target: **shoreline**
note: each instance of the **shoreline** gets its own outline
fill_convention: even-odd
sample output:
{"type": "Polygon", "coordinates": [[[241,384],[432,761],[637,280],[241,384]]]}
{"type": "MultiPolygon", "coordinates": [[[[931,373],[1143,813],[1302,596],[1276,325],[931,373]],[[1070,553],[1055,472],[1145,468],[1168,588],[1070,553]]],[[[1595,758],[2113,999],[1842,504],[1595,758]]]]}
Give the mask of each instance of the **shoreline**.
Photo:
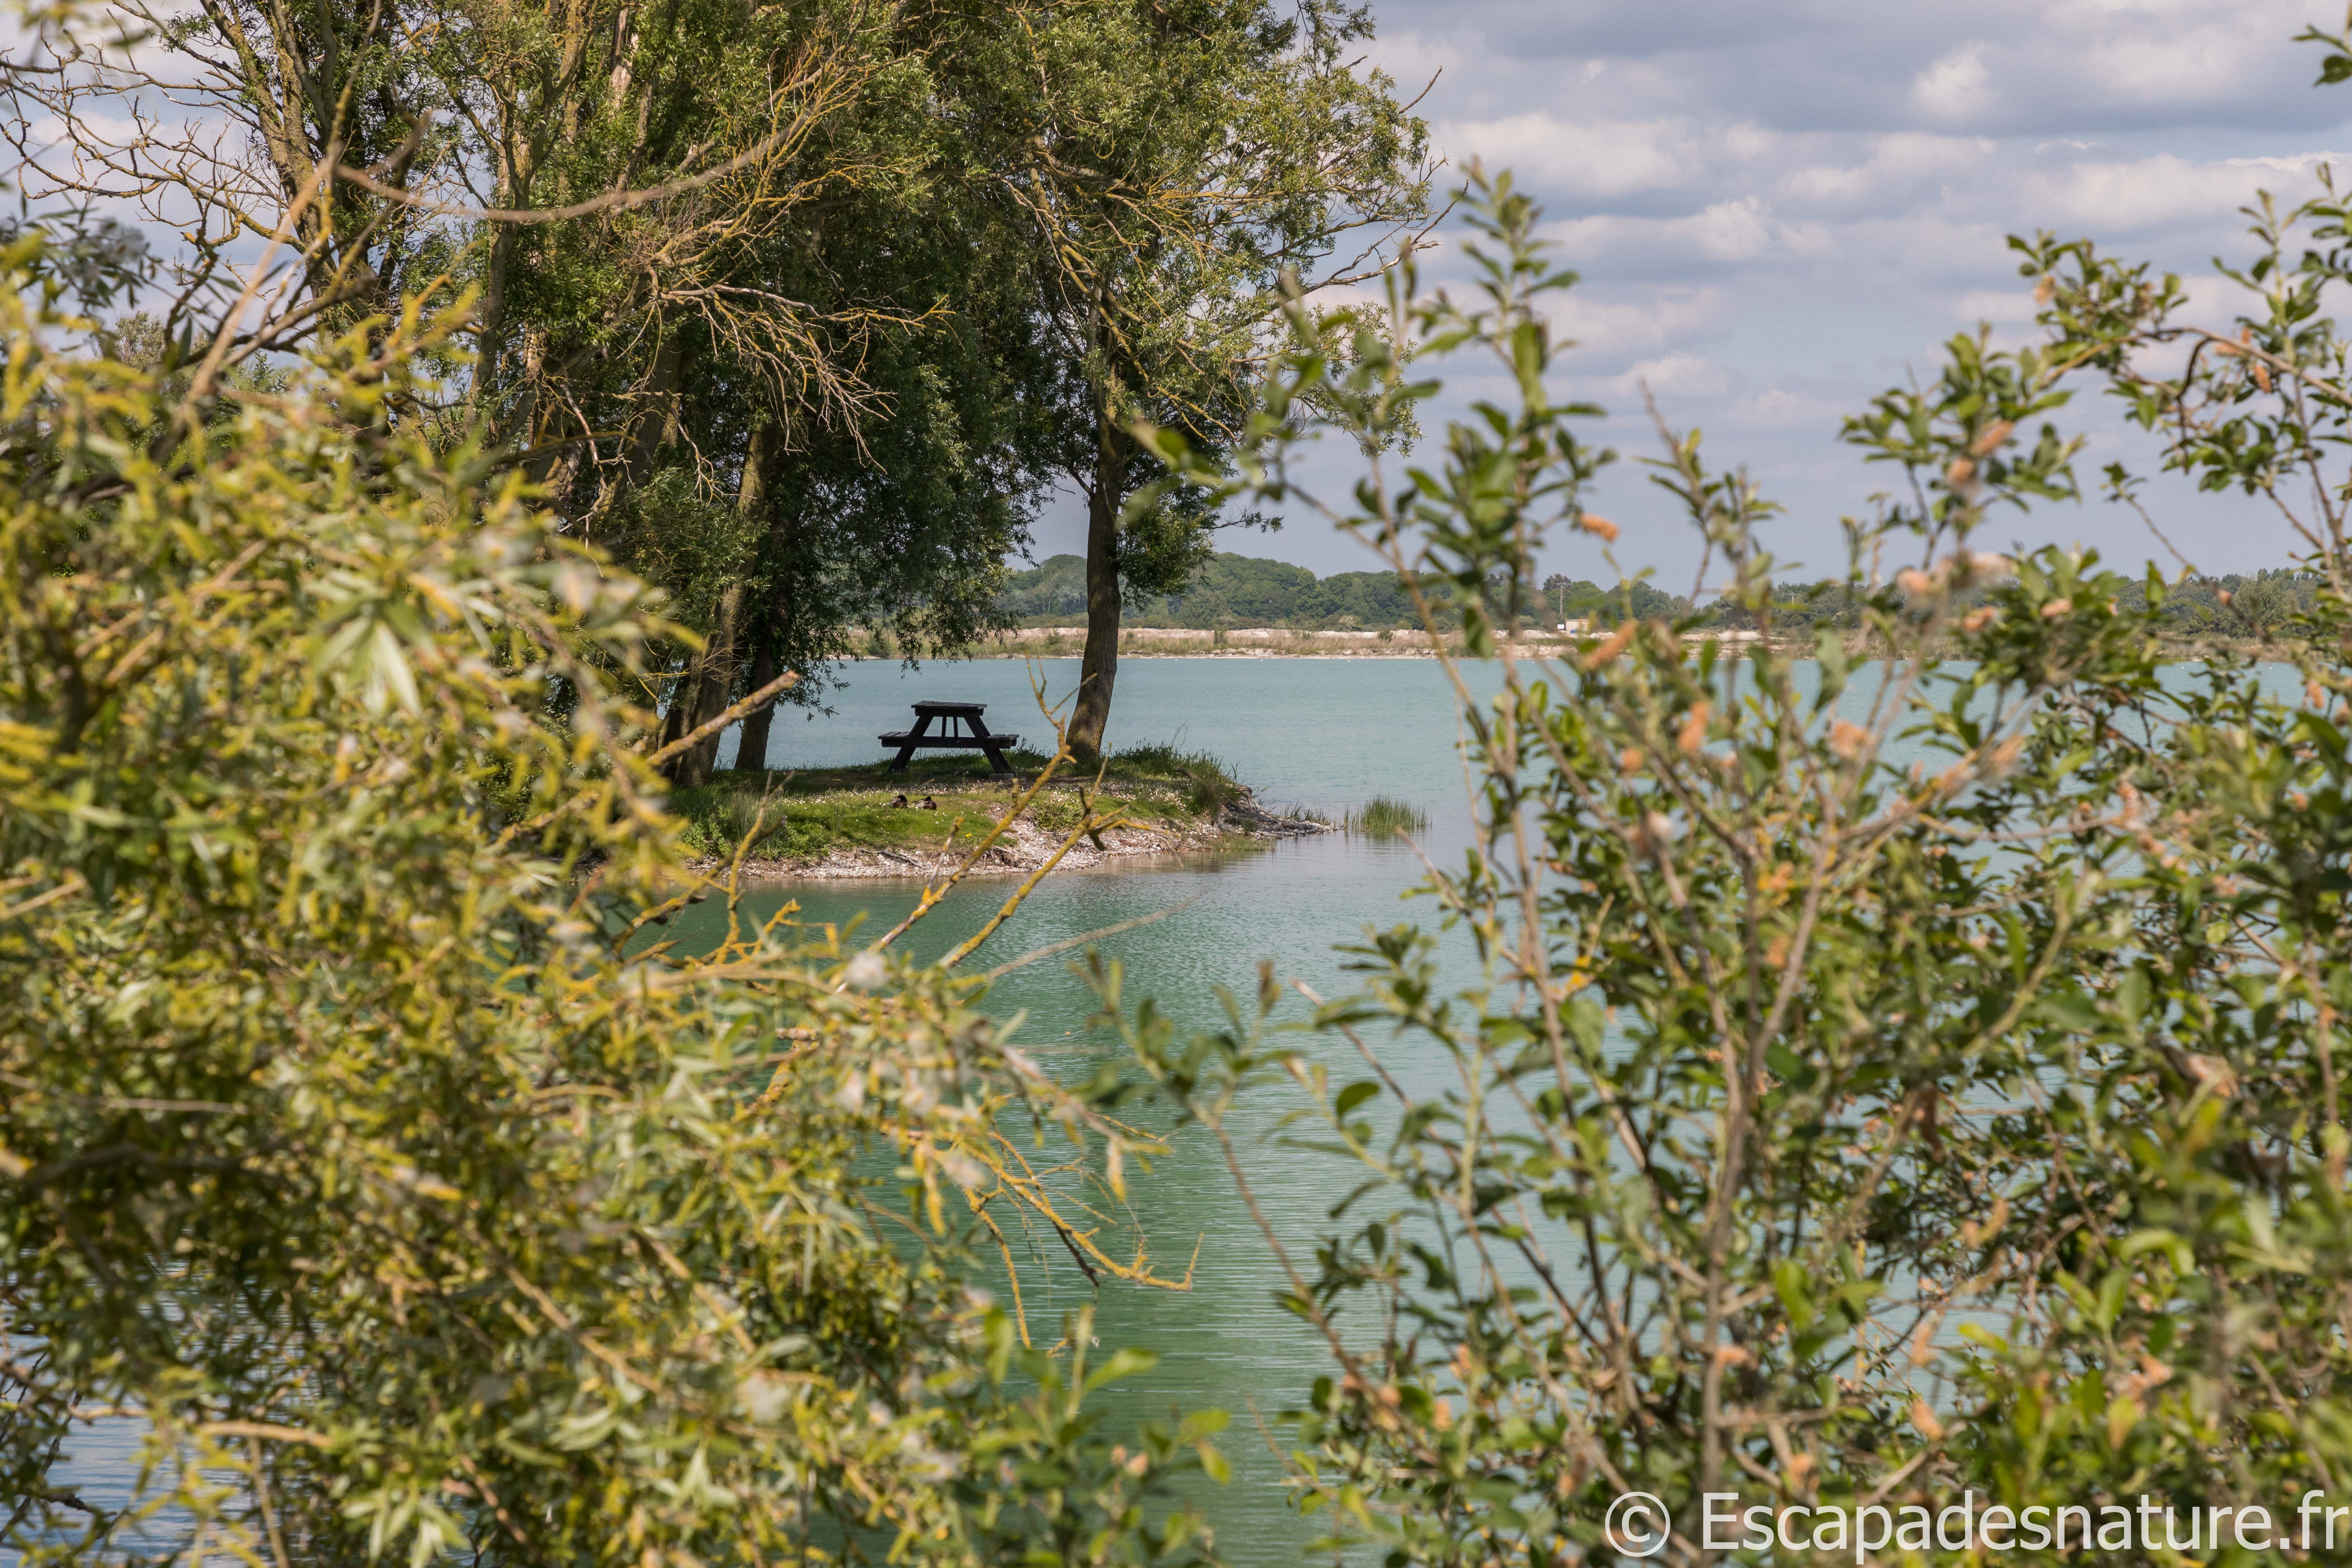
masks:
{"type": "MultiPolygon", "coordinates": [[[[872,842],[834,842],[811,854],[747,855],[740,863],[743,876],[763,882],[860,880],[902,879],[930,880],[953,873],[971,853],[970,846],[954,841],[966,825],[992,826],[1010,800],[957,799],[995,791],[992,785],[961,788],[938,780],[925,782],[942,799],[935,816],[925,814],[940,833],[937,848],[903,839],[892,846],[872,842]]],[[[1131,819],[1078,837],[1054,867],[1054,874],[1143,858],[1180,857],[1341,831],[1336,825],[1272,813],[1258,804],[1245,785],[1212,814],[1185,820],[1131,819]]],[[[965,874],[966,878],[1026,875],[1044,868],[1069,836],[1072,826],[1046,826],[1034,810],[1007,828],[965,874]]],[[[734,863],[732,856],[703,855],[689,858],[688,868],[707,877],[724,877],[734,863]]]]}

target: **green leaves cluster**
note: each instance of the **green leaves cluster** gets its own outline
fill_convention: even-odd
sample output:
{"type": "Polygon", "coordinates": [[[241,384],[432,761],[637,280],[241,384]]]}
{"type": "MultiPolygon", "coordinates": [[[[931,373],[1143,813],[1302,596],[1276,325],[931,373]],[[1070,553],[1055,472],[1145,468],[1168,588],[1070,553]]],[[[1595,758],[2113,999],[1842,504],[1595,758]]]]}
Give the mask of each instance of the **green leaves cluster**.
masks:
{"type": "Polygon", "coordinates": [[[173,419],[158,372],[69,349],[94,328],[24,282],[48,266],[38,234],[11,245],[0,310],[0,1540],[29,1563],[177,1553],[247,1562],[705,1562],[1182,1563],[1211,1555],[1199,1517],[1163,1496],[1170,1479],[1217,1460],[1206,1425],[1160,1426],[1118,1447],[1079,1399],[1140,1362],[1055,1363],[971,1285],[963,1233],[1003,1188],[1001,1116],[1087,1147],[1107,1124],[1041,1078],[973,1008],[978,986],[842,949],[833,932],[740,923],[703,957],[648,943],[652,921],[709,890],[682,869],[647,748],[654,720],[613,684],[665,630],[643,588],[562,531],[517,477],[474,447],[436,447],[388,413],[453,318],[366,321],[311,355],[278,393],[221,400],[208,423],[173,419]],[[136,1438],[142,1462],[89,1496],[65,1482],[72,1453],[109,1430],[136,1438]]]}
{"type": "MultiPolygon", "coordinates": [[[[1426,889],[1480,958],[1466,984],[1413,926],[1368,934],[1362,994],[1320,1006],[1314,1047],[1270,1027],[1275,989],[1189,1044],[1149,1014],[1121,1026],[1182,1111],[1223,1138],[1230,1107],[1276,1076],[1305,1086],[1293,1137],[1363,1172],[1308,1258],[1271,1232],[1290,1306],[1327,1336],[1336,1365],[1298,1415],[1296,1479],[1306,1503],[1398,1564],[1632,1561],[1600,1528],[1619,1492],[1655,1492],[1676,1516],[1666,1563],[1794,1559],[1706,1544],[1702,1495],[1736,1492],[1743,1506],[2039,1504],[2267,1507],[2276,1525],[2306,1489],[2339,1494],[2352,1459],[2352,1216],[2340,1025],[2352,1000],[2345,893],[2352,888],[2352,634],[2339,453],[2351,405],[2325,297],[2344,281],[2332,251],[2288,258],[2264,209],[2254,233],[2268,259],[2235,276],[2259,298],[2235,331],[2180,325],[2181,290],[2075,244],[2026,247],[2045,289],[2047,341],[2011,352],[1964,335],[1932,384],[1889,392],[1846,426],[1846,440],[1901,476],[1872,516],[1851,521],[1846,623],[1820,625],[1803,659],[1765,642],[1735,658],[1693,617],[1633,621],[1557,661],[1525,658],[1505,637],[1548,532],[1617,533],[1582,508],[1601,463],[1547,387],[1554,359],[1542,295],[1570,281],[1544,260],[1525,198],[1474,179],[1472,292],[1423,299],[1402,273],[1381,326],[1294,314],[1295,342],[1258,413],[1242,484],[1317,505],[1374,544],[1406,583],[1439,581],[1500,662],[1501,690],[1460,698],[1475,773],[1474,848],[1426,889]],[[1979,549],[1991,520],[2078,490],[2058,411],[2096,380],[2162,437],[2168,466],[2277,499],[2309,552],[2310,596],[2196,667],[2168,663],[2165,573],[2129,581],[2085,552],[1979,549]],[[1486,359],[1517,393],[1449,426],[1442,462],[1394,471],[1380,453],[1444,353],[1486,359]],[[1374,457],[1345,502],[1302,492],[1285,453],[1317,423],[1335,424],[1374,457]],[[1334,1062],[1337,1036],[1371,1071],[1334,1062]]],[[[1762,540],[1772,509],[1743,477],[1707,467],[1697,433],[1669,432],[1652,477],[1681,504],[1748,624],[1769,625],[1779,565],[1762,540]]],[[[2227,1539],[2200,1562],[2295,1561],[2227,1539]]]]}

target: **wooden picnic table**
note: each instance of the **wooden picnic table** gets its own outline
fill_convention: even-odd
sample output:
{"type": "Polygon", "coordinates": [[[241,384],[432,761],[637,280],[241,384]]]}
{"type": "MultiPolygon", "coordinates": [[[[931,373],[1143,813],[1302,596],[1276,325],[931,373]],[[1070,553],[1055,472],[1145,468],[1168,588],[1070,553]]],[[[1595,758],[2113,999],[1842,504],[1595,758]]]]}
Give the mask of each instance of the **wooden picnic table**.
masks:
{"type": "Polygon", "coordinates": [[[898,751],[889,771],[905,772],[917,749],[978,750],[987,753],[992,774],[1009,776],[1014,772],[1003,758],[1004,750],[1019,746],[1019,735],[987,731],[982,716],[986,704],[964,702],[917,701],[912,705],[918,718],[915,729],[879,735],[881,745],[898,751]],[[942,721],[939,734],[929,732],[934,720],[942,721]],[[957,723],[964,725],[966,733],[955,733],[957,723]]]}

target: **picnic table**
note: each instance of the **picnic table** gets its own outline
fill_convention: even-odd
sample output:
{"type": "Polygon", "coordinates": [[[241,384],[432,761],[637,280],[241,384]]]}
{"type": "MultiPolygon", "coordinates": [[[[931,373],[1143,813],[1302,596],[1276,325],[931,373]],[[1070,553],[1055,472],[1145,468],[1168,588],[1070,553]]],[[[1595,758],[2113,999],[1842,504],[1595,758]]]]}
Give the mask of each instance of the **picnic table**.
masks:
{"type": "Polygon", "coordinates": [[[1019,735],[989,731],[982,718],[986,704],[967,702],[918,701],[911,705],[918,717],[915,729],[879,735],[881,745],[898,751],[889,771],[904,772],[917,749],[978,750],[987,753],[992,774],[1009,776],[1014,772],[1003,756],[1004,750],[1019,746],[1019,735]],[[930,733],[934,720],[941,721],[937,734],[930,733]],[[963,734],[954,732],[959,721],[966,728],[963,734]]]}

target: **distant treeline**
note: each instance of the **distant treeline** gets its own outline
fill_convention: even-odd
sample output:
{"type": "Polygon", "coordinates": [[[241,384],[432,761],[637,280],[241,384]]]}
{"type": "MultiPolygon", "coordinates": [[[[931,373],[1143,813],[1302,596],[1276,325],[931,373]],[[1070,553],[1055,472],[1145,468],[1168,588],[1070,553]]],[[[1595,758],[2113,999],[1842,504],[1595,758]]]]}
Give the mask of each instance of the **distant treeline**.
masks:
{"type": "MultiPolygon", "coordinates": [[[[1412,627],[1421,623],[1411,599],[1394,574],[1376,571],[1343,573],[1319,578],[1304,567],[1271,560],[1220,553],[1210,558],[1178,595],[1129,595],[1125,622],[1129,626],[1199,629],[1268,627],[1333,630],[1412,627]]],[[[2274,630],[2310,607],[2323,580],[2310,573],[2280,569],[2189,579],[2166,588],[2164,613],[2186,635],[2241,636],[2274,630]]],[[[1522,623],[1534,627],[1570,618],[1612,626],[1626,616],[1676,619],[1688,613],[1687,603],[1642,582],[1605,588],[1591,582],[1555,575],[1544,582],[1542,605],[1529,606],[1522,623]]],[[[1013,574],[999,605],[1019,625],[1083,625],[1086,562],[1076,554],[1057,554],[1035,568],[1013,574]]],[[[1843,580],[1772,584],[1770,618],[1775,628],[1793,632],[1817,626],[1859,625],[1860,599],[1843,580]]],[[[1700,626],[1753,630],[1759,618],[1744,608],[1717,603],[1701,614],[1700,626]]],[[[1433,581],[1428,591],[1443,626],[1459,619],[1444,608],[1446,584],[1433,581]]]]}
{"type": "MultiPolygon", "coordinates": [[[[2186,636],[2252,636],[2276,630],[2311,608],[2324,579],[2313,573],[2274,568],[2248,574],[2200,575],[2166,585],[2161,613],[2186,636]]],[[[1792,631],[1807,626],[1859,625],[1861,600],[1843,580],[1830,580],[1811,584],[1784,583],[1772,584],[1770,618],[1775,628],[1792,631]]],[[[1717,604],[1702,624],[1738,629],[1754,629],[1759,617],[1743,607],[1717,604]]],[[[2145,602],[2145,585],[2137,584],[2123,598],[2134,607],[2145,602]]]]}
{"type": "MultiPolygon", "coordinates": [[[[1273,626],[1308,629],[1381,629],[1418,626],[1421,616],[1396,574],[1383,571],[1341,573],[1320,578],[1304,567],[1270,560],[1220,553],[1210,558],[1177,595],[1129,595],[1125,623],[1131,626],[1205,629],[1273,626]]],[[[1085,561],[1076,554],[1058,554],[1030,570],[1012,574],[999,605],[1019,625],[1080,625],[1085,615],[1085,561]]],[[[1556,576],[1545,584],[1543,605],[1530,606],[1523,619],[1531,626],[1563,615],[1612,625],[1624,616],[1629,603],[1623,592],[1556,576]]],[[[1680,602],[1645,584],[1630,584],[1630,606],[1635,617],[1675,616],[1680,602]]],[[[1440,606],[1441,626],[1459,618],[1444,609],[1445,585],[1433,582],[1428,596],[1440,606]]]]}

